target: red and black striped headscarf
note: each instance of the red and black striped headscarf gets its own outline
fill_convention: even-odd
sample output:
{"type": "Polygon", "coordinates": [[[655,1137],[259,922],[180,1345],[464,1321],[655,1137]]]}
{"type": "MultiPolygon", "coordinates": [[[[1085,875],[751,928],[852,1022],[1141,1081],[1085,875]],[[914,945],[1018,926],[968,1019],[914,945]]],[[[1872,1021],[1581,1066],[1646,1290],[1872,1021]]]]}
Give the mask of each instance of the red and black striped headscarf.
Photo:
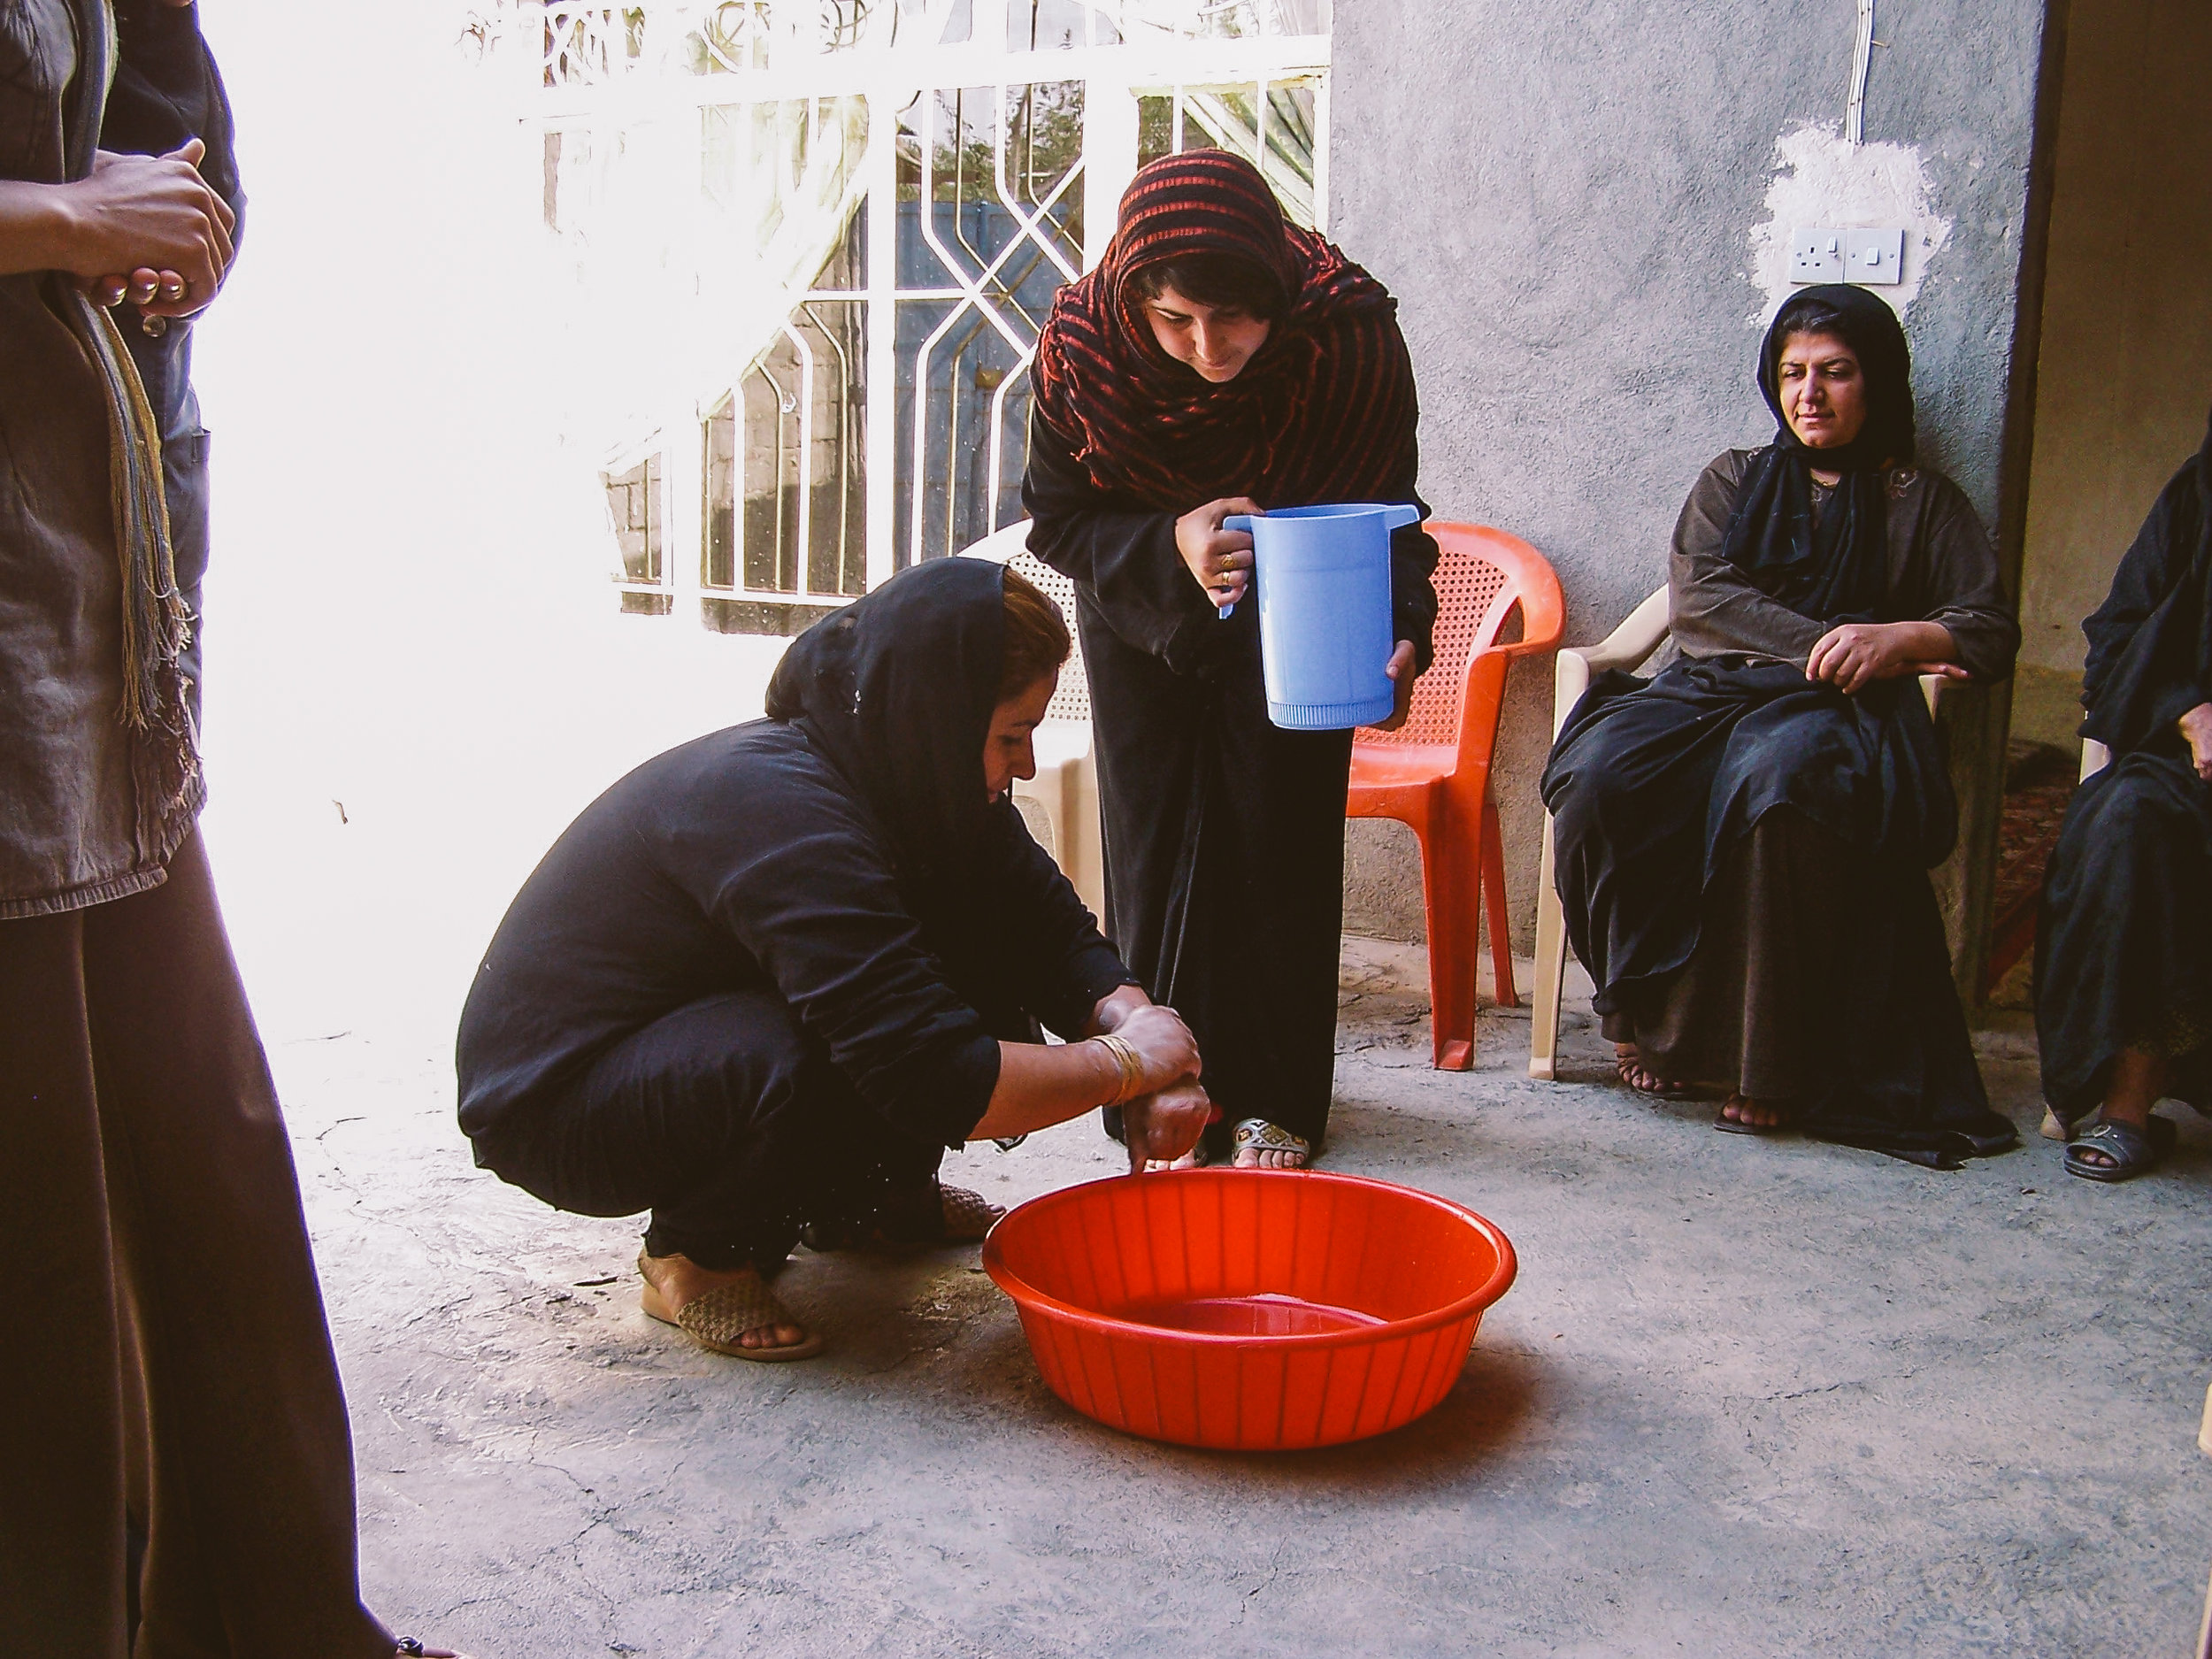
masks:
{"type": "Polygon", "coordinates": [[[1380,284],[1319,235],[1288,224],[1260,172],[1240,157],[1216,149],[1168,155],[1140,170],[1122,197],[1117,232],[1100,266],[1060,291],[1040,339],[1034,368],[1038,418],[1069,447],[1099,488],[1125,493],[1151,506],[1185,510],[1209,500],[1243,493],[1275,508],[1409,493],[1417,472],[1415,388],[1408,354],[1395,321],[1396,303],[1380,284]],[[1277,276],[1290,301],[1263,345],[1233,381],[1212,384],[1160,349],[1130,278],[1146,266],[1200,253],[1237,257],[1277,276]]]}

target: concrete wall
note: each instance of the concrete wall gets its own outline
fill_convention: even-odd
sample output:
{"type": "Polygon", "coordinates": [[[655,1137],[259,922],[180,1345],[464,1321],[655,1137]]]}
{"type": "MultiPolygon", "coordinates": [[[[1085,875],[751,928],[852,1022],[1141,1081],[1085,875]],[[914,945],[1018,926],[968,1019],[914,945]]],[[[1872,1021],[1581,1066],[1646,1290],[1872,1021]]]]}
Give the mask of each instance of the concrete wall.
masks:
{"type": "Polygon", "coordinates": [[[2212,391],[2212,7],[2203,0],[2073,0],[2057,142],[2022,595],[2023,663],[2078,678],[2085,649],[2078,623],[2104,599],[2113,570],[2160,488],[2201,441],[2212,391]]]}
{"type": "MultiPolygon", "coordinates": [[[[1906,311],[1927,462],[1952,474],[1996,525],[2024,247],[2033,243],[2029,175],[2045,24],[2042,0],[1918,0],[1881,7],[1860,152],[1841,143],[1855,12],[1852,0],[1556,0],[1540,6],[1484,0],[1445,5],[1343,0],[1334,9],[1331,234],[1394,288],[1422,387],[1425,492],[1441,516],[1492,522],[1525,536],[1555,563],[1568,595],[1570,643],[1600,639],[1663,579],[1668,534],[1698,470],[1724,446],[1763,443],[1772,429],[1753,380],[1758,334],[1786,288],[1777,237],[1829,202],[1842,223],[1910,225],[1906,311]]],[[[1548,663],[1521,667],[1509,694],[1499,778],[1517,936],[1532,930],[1540,807],[1533,791],[1550,731],[1548,663]]],[[[1408,936],[1418,896],[1408,842],[1387,826],[1356,825],[1348,887],[1349,926],[1408,936]]],[[[1996,710],[1966,711],[1969,754],[1979,751],[1996,710]]]]}

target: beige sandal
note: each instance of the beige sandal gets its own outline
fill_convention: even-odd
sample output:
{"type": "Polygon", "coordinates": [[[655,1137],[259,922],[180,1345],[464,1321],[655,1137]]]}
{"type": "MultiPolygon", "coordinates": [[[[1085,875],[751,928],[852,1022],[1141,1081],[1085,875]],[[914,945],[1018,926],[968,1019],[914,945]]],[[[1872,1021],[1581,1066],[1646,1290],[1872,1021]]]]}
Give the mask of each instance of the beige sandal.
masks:
{"type": "Polygon", "coordinates": [[[1271,1167],[1303,1169],[1310,1163],[1312,1149],[1310,1141],[1268,1120],[1255,1117],[1240,1121],[1233,1130],[1233,1157],[1248,1149],[1259,1152],[1286,1152],[1295,1155],[1300,1162],[1294,1165],[1271,1167]]]}
{"type": "Polygon", "coordinates": [[[942,1236],[945,1242],[973,1242],[982,1240],[1006,1211],[973,1191],[956,1187],[940,1186],[944,1229],[942,1236]]]}
{"type": "MultiPolygon", "coordinates": [[[[780,1324],[806,1327],[772,1292],[756,1269],[748,1267],[742,1278],[714,1287],[687,1302],[680,1310],[673,1310],[650,1278],[645,1279],[641,1297],[641,1308],[650,1318],[679,1327],[702,1347],[716,1353],[749,1361],[779,1363],[809,1358],[823,1351],[824,1339],[812,1332],[801,1342],[787,1345],[745,1347],[740,1340],[746,1333],[780,1324]]],[[[638,1263],[642,1276],[648,1257],[641,1253],[638,1263]]]]}

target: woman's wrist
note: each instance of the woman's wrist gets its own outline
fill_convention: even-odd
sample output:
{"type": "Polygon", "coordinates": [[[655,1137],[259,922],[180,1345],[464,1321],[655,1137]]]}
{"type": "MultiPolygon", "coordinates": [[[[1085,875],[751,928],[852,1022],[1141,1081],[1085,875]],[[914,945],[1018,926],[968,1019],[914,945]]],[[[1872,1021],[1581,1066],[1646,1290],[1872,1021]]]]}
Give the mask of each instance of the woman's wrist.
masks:
{"type": "Polygon", "coordinates": [[[0,180],[0,275],[53,270],[74,273],[74,248],[81,234],[67,186],[18,180],[0,180]]]}
{"type": "Polygon", "coordinates": [[[1086,1040],[1086,1045],[1096,1050],[1103,1059],[1101,1079],[1102,1093],[1099,1104],[1110,1106],[1125,1104],[1146,1093],[1143,1062],[1133,1046],[1125,1039],[1106,1033],[1086,1040]]]}

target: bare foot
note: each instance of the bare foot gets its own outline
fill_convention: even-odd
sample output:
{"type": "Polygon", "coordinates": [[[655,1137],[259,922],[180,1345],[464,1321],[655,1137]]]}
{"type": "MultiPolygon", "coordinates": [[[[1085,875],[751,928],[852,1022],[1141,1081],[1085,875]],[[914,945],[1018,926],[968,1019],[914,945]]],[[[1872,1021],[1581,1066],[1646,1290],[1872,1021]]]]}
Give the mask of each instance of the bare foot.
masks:
{"type": "Polygon", "coordinates": [[[1781,1107],[1770,1102],[1760,1102],[1732,1093],[1723,1104],[1721,1116],[1725,1121],[1755,1130],[1776,1129],[1784,1126],[1787,1118],[1781,1107]]]}
{"type": "Polygon", "coordinates": [[[1188,1170],[1202,1167],[1198,1148],[1194,1148],[1172,1161],[1148,1160],[1145,1166],[1147,1172],[1156,1172],[1188,1170]]]}
{"type": "Polygon", "coordinates": [[[1622,1080],[1637,1092],[1663,1096],[1673,1096],[1684,1092],[1684,1086],[1676,1080],[1665,1078],[1644,1065],[1638,1047],[1633,1043],[1616,1043],[1616,1068],[1622,1080]]]}
{"type": "MultiPolygon", "coordinates": [[[[680,1253],[660,1257],[641,1255],[640,1271],[666,1311],[664,1317],[672,1323],[685,1306],[700,1294],[725,1286],[758,1284],[757,1270],[749,1264],[737,1270],[719,1271],[703,1268],[680,1253]]],[[[797,1324],[776,1323],[745,1330],[737,1339],[739,1346],[750,1349],[799,1347],[810,1341],[810,1333],[797,1324]]],[[[660,1311],[648,1307],[655,1317],[663,1317],[660,1311]]]]}

